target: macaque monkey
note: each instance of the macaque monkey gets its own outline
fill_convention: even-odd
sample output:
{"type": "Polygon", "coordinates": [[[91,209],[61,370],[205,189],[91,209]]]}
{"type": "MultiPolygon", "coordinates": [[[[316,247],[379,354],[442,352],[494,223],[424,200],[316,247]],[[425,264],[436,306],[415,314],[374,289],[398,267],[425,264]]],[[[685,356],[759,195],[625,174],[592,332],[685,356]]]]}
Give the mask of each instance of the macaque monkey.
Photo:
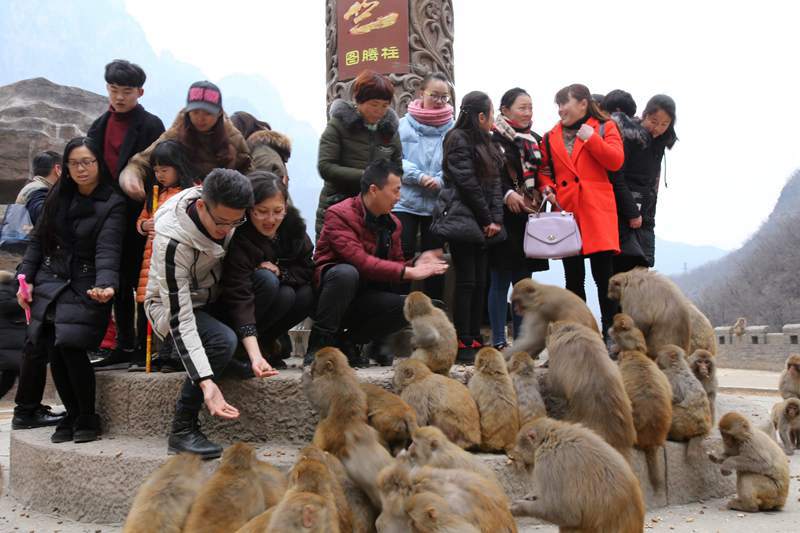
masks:
{"type": "Polygon", "coordinates": [[[784,399],[791,398],[800,398],[800,354],[790,354],[786,360],[785,367],[780,377],[779,386],[779,392],[784,399]]]}
{"type": "Polygon", "coordinates": [[[377,482],[381,498],[381,513],[375,523],[377,533],[405,533],[411,530],[409,517],[405,510],[406,501],[413,494],[410,474],[407,464],[396,459],[395,463],[383,469],[379,474],[377,482]]]}
{"type": "Polygon", "coordinates": [[[459,382],[451,378],[432,373],[423,362],[413,359],[406,359],[395,363],[394,382],[395,389],[400,391],[401,398],[413,408],[417,415],[417,421],[420,426],[431,425],[438,426],[452,442],[463,448],[468,449],[479,445],[481,440],[481,432],[478,409],[467,388],[459,382]]]}
{"type": "Polygon", "coordinates": [[[494,485],[481,476],[473,472],[459,469],[442,469],[426,466],[413,470],[412,479],[414,493],[431,492],[438,494],[447,502],[453,512],[475,526],[481,531],[503,533],[517,533],[516,524],[509,510],[509,502],[504,492],[496,489],[494,485]]]}
{"type": "Polygon", "coordinates": [[[662,346],[669,344],[677,345],[685,351],[689,349],[691,338],[691,321],[688,301],[678,287],[667,277],[645,268],[638,267],[626,272],[616,274],[609,279],[608,297],[620,303],[622,312],[631,316],[637,326],[645,336],[646,344],[651,353],[657,353],[662,346]]]}
{"type": "Polygon", "coordinates": [[[428,466],[446,469],[460,469],[474,472],[494,484],[496,489],[502,493],[502,487],[494,472],[472,453],[466,451],[449,441],[442,431],[434,426],[424,426],[417,429],[413,434],[413,441],[407,452],[408,458],[412,466],[417,467],[428,466]]]}
{"type": "Polygon", "coordinates": [[[433,306],[430,298],[422,292],[414,291],[406,297],[404,305],[404,316],[411,326],[412,332],[411,344],[414,350],[411,357],[423,361],[433,372],[447,376],[456,358],[458,347],[458,341],[455,328],[444,311],[433,306]]]}
{"type": "Polygon", "coordinates": [[[516,446],[511,455],[514,462],[527,471],[531,478],[531,485],[535,491],[524,499],[513,503],[511,510],[515,516],[532,516],[558,525],[561,531],[579,532],[642,533],[644,526],[645,508],[639,482],[625,458],[594,432],[580,425],[546,418],[540,418],[523,426],[519,433],[516,446]]]}
{"type": "Polygon", "coordinates": [[[774,439],[776,432],[777,432],[786,455],[793,455],[795,449],[800,449],[800,399],[794,398],[789,398],[774,405],[771,412],[771,425],[768,432],[774,439]]]}
{"type": "Polygon", "coordinates": [[[268,530],[269,523],[276,508],[273,506],[250,520],[246,524],[236,531],[236,533],[263,533],[268,530]]]}
{"type": "Polygon", "coordinates": [[[567,401],[568,407],[565,420],[583,424],[597,433],[627,458],[636,439],[630,399],[626,393],[619,368],[608,356],[607,349],[600,334],[585,326],[572,322],[555,322],[548,327],[547,347],[549,356],[548,388],[567,401]]]}
{"type": "Polygon", "coordinates": [[[256,458],[255,450],[251,445],[244,443],[236,443],[224,451],[218,468],[205,484],[197,496],[186,520],[185,530],[200,533],[215,533],[219,531],[235,531],[244,525],[251,519],[277,503],[284,494],[286,487],[286,477],[276,468],[256,458]]]}
{"type": "Polygon", "coordinates": [[[298,492],[290,495],[282,500],[274,509],[266,531],[268,533],[339,533],[336,517],[331,515],[331,507],[326,499],[316,494],[304,492],[298,492]]]}
{"type": "Polygon", "coordinates": [[[313,444],[339,458],[349,476],[369,497],[374,506],[381,506],[376,484],[377,475],[381,469],[391,463],[392,459],[388,451],[380,443],[380,437],[376,430],[367,424],[367,398],[345,356],[339,349],[327,347],[318,351],[313,362],[310,366],[311,388],[314,392],[314,399],[324,408],[320,410],[328,414],[317,425],[313,439],[313,444]]]}
{"type": "Polygon", "coordinates": [[[713,358],[717,353],[717,345],[716,334],[712,325],[707,317],[692,303],[687,298],[686,303],[689,310],[690,320],[690,343],[688,353],[693,353],[697,350],[701,349],[707,351],[713,358]]]}
{"type": "Polygon", "coordinates": [[[481,533],[479,529],[455,513],[444,498],[432,492],[421,492],[410,497],[407,501],[405,509],[414,527],[413,531],[420,533],[481,533]]]}
{"type": "Polygon", "coordinates": [[[169,459],[146,479],[139,489],[123,527],[123,533],[181,533],[190,508],[201,488],[205,477],[202,469],[200,456],[192,454],[179,454],[169,459]]]}
{"type": "Polygon", "coordinates": [[[695,376],[701,384],[706,392],[708,398],[711,416],[712,426],[715,419],[715,404],[718,386],[715,358],[712,353],[704,349],[696,349],[689,357],[687,362],[695,376]]]}
{"type": "Polygon", "coordinates": [[[392,455],[396,455],[401,449],[405,449],[410,442],[413,430],[417,428],[416,413],[410,406],[397,395],[380,386],[368,383],[362,383],[361,388],[366,393],[368,409],[367,414],[369,424],[377,430],[392,455]]]}
{"type": "Polygon", "coordinates": [[[747,326],[747,321],[745,317],[739,317],[731,328],[731,334],[737,336],[735,337],[741,338],[745,334],[747,326]]]}
{"type": "Polygon", "coordinates": [[[520,426],[537,418],[547,415],[544,401],[541,394],[539,382],[535,369],[535,363],[529,354],[525,352],[515,352],[508,363],[508,368],[516,394],[520,426]]]}
{"type": "Polygon", "coordinates": [[[721,455],[709,454],[709,459],[713,462],[721,465],[721,474],[729,475],[735,470],[737,474],[737,497],[728,502],[728,509],[750,512],[756,512],[762,510],[779,510],[784,506],[788,493],[790,473],[788,461],[779,446],[763,432],[753,428],[744,416],[736,412],[729,412],[722,416],[719,422],[719,429],[723,440],[724,450],[721,455]]]}
{"type": "Polygon", "coordinates": [[[579,323],[600,334],[595,317],[582,299],[573,293],[563,288],[539,283],[531,278],[527,278],[515,283],[512,293],[512,304],[516,314],[523,316],[520,336],[514,340],[513,346],[506,349],[503,355],[507,361],[515,353],[521,351],[527,352],[535,359],[539,357],[539,353],[544,349],[548,325],[553,322],[560,321],[570,321],[579,323]]]}
{"type": "Polygon", "coordinates": [[[658,367],[640,348],[645,348],[643,335],[636,327],[629,315],[620,313],[614,316],[613,324],[608,333],[617,345],[629,347],[634,346],[640,349],[627,349],[619,352],[619,367],[626,392],[631,402],[634,427],[636,431],[636,446],[645,452],[649,477],[654,490],[659,491],[665,484],[658,467],[657,451],[665,443],[671,425],[672,413],[672,389],[665,375],[658,367]]]}
{"type": "Polygon", "coordinates": [[[508,373],[505,361],[501,353],[494,348],[488,347],[480,350],[475,359],[475,372],[468,384],[468,389],[478,408],[481,428],[481,439],[480,450],[487,452],[496,452],[508,450],[513,446],[519,427],[519,416],[516,395],[512,380],[508,373]]]}
{"type": "Polygon", "coordinates": [[[709,434],[712,424],[710,407],[707,395],[702,385],[694,375],[686,362],[684,351],[680,347],[673,345],[664,345],[657,353],[656,361],[659,367],[665,374],[672,388],[672,420],[668,440],[680,442],[688,441],[687,456],[691,459],[695,460],[702,456],[702,440],[709,434]]]}

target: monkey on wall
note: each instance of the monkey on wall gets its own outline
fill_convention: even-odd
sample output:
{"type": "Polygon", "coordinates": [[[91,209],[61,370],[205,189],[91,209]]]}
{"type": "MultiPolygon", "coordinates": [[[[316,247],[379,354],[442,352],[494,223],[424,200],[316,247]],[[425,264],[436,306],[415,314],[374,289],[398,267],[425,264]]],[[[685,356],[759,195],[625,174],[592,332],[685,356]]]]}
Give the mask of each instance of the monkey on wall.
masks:
{"type": "Polygon", "coordinates": [[[565,398],[568,406],[564,420],[581,423],[596,432],[627,458],[636,439],[630,400],[626,394],[620,370],[608,356],[608,352],[601,336],[590,328],[573,322],[555,322],[548,327],[547,346],[549,356],[548,389],[557,396],[565,398]]]}
{"type": "Polygon", "coordinates": [[[201,464],[202,460],[199,455],[189,454],[179,454],[169,459],[143,482],[135,497],[123,527],[123,533],[179,533],[183,531],[186,518],[193,503],[202,486],[205,479],[201,464]]]}
{"type": "Polygon", "coordinates": [[[516,394],[512,380],[508,373],[505,361],[501,353],[494,348],[488,347],[480,350],[475,359],[475,372],[468,384],[468,389],[478,408],[481,431],[481,442],[480,447],[482,451],[491,452],[505,451],[513,446],[519,427],[519,417],[516,394]]]}
{"type": "Polygon", "coordinates": [[[768,430],[768,434],[774,438],[777,432],[784,450],[787,455],[793,455],[795,449],[800,449],[800,399],[794,398],[789,398],[781,402],[776,403],[773,407],[771,413],[771,424],[768,430]]]}
{"type": "Polygon", "coordinates": [[[780,375],[779,388],[779,392],[784,399],[793,397],[800,398],[800,354],[790,354],[786,360],[784,369],[780,375]]]}
{"type": "Polygon", "coordinates": [[[639,482],[625,458],[594,432],[580,425],[543,417],[527,424],[520,430],[515,448],[510,455],[514,463],[528,472],[534,492],[513,504],[510,511],[517,516],[532,516],[558,525],[561,531],[589,532],[642,533],[644,526],[645,507],[639,482]]]}
{"type": "Polygon", "coordinates": [[[722,416],[719,422],[719,429],[722,436],[724,449],[722,454],[709,454],[709,459],[713,462],[721,465],[721,474],[730,475],[734,470],[737,474],[737,497],[728,502],[728,509],[750,512],[782,509],[788,496],[789,480],[789,465],[784,453],[776,443],[760,430],[754,429],[744,416],[736,412],[729,412],[722,416]]]}
{"type": "Polygon", "coordinates": [[[508,368],[516,394],[520,426],[535,419],[547,415],[546,406],[541,394],[539,380],[535,370],[535,362],[527,352],[515,352],[509,361],[508,368]]]}
{"type": "Polygon", "coordinates": [[[413,350],[411,357],[422,361],[430,368],[432,372],[447,376],[456,358],[458,347],[458,342],[455,328],[444,311],[435,307],[429,297],[422,292],[414,291],[406,297],[404,305],[404,316],[411,326],[412,332],[411,342],[413,350]]]}
{"type": "Polygon", "coordinates": [[[411,433],[418,427],[415,412],[410,406],[397,395],[377,385],[362,382],[361,387],[366,394],[368,410],[367,411],[368,423],[377,430],[392,455],[407,447],[411,439],[411,433]]]}
{"type": "Polygon", "coordinates": [[[731,334],[737,336],[735,337],[741,338],[745,334],[747,326],[747,321],[745,317],[739,317],[731,328],[731,334]]]}
{"type": "Polygon", "coordinates": [[[539,283],[531,278],[527,278],[515,283],[512,293],[512,304],[516,313],[523,316],[520,336],[514,340],[513,346],[506,349],[503,354],[506,360],[510,359],[513,354],[520,351],[529,353],[533,358],[538,358],[540,353],[544,349],[548,325],[557,321],[570,321],[579,323],[600,334],[595,317],[582,299],[573,293],[563,288],[539,283]]]}
{"type": "Polygon", "coordinates": [[[712,426],[715,419],[716,398],[718,386],[715,357],[712,353],[704,349],[696,349],[689,357],[687,363],[695,376],[701,384],[706,392],[709,403],[712,426]]]}
{"type": "Polygon", "coordinates": [[[419,426],[430,425],[438,426],[453,443],[463,448],[468,449],[479,445],[481,441],[481,432],[478,408],[466,387],[456,380],[434,373],[421,361],[413,359],[406,359],[395,363],[394,380],[395,389],[399,391],[402,399],[408,403],[416,412],[419,426]]]}

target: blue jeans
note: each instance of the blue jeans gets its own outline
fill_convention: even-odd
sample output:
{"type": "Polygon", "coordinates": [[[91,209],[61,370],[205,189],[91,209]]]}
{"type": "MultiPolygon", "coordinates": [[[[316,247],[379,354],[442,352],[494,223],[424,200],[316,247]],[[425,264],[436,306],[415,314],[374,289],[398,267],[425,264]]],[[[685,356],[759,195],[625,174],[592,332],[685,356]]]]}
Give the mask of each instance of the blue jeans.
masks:
{"type": "MultiPolygon", "coordinates": [[[[488,298],[488,308],[492,334],[492,345],[507,343],[506,330],[508,306],[507,298],[509,286],[523,279],[531,278],[531,271],[527,270],[497,269],[490,269],[490,284],[488,298]]],[[[518,337],[522,320],[522,316],[515,314],[512,309],[513,327],[513,338],[518,337]]]]}

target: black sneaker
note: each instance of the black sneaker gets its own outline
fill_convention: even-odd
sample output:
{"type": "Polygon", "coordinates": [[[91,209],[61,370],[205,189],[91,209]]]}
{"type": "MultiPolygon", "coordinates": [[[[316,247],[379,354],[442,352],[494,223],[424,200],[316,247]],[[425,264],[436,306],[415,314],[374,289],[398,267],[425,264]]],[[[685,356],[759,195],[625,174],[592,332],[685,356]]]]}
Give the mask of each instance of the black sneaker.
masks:
{"type": "Polygon", "coordinates": [[[32,412],[23,412],[17,408],[12,419],[12,429],[17,430],[21,430],[42,427],[54,426],[60,423],[64,418],[67,413],[61,412],[53,412],[49,406],[41,405],[32,412]]]}

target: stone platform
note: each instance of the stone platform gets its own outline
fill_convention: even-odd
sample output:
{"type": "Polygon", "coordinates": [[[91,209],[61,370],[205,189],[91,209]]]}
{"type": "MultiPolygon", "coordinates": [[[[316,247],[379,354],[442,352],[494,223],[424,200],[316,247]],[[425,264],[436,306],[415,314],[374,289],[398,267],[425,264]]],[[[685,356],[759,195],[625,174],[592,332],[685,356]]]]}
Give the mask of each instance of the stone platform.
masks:
{"type": "MultiPolygon", "coordinates": [[[[15,500],[35,510],[89,522],[116,523],[123,521],[141,481],[167,459],[166,438],[178,390],[184,377],[180,374],[144,374],[119,371],[97,373],[97,405],[106,431],[100,441],[82,444],[49,442],[50,428],[12,432],[10,440],[10,489],[15,500]]],[[[201,422],[209,437],[226,444],[238,441],[252,442],[258,449],[259,457],[286,471],[290,468],[299,449],[310,441],[318,418],[302,393],[299,370],[286,370],[273,379],[241,381],[223,380],[221,386],[227,401],[238,408],[241,414],[239,420],[225,421],[203,415],[201,422]]],[[[633,456],[634,468],[641,482],[649,509],[721,497],[735,492],[734,478],[721,476],[717,467],[707,460],[697,464],[686,464],[684,444],[667,443],[658,457],[667,489],[654,495],[647,477],[644,455],[636,450],[633,456]]],[[[529,491],[524,478],[504,455],[480,454],[481,459],[495,471],[511,499],[521,497],[529,491]]],[[[392,370],[372,368],[357,371],[362,380],[390,388],[392,370]]],[[[464,380],[464,367],[454,369],[453,377],[464,380]]],[[[213,470],[215,462],[208,462],[208,470],[213,470]]],[[[709,438],[707,446],[715,444],[709,438]]]]}

